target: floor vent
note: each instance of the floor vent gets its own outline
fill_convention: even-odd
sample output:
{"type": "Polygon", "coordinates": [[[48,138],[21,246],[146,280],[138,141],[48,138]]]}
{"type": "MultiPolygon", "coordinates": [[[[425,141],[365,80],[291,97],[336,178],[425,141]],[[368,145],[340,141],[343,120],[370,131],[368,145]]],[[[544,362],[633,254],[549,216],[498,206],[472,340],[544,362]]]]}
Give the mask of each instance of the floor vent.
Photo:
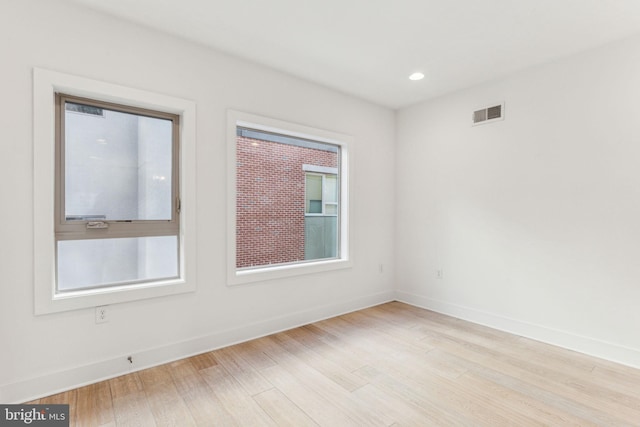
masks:
{"type": "Polygon", "coordinates": [[[504,119],[504,103],[484,108],[474,111],[472,117],[473,125],[485,124],[504,119]]]}

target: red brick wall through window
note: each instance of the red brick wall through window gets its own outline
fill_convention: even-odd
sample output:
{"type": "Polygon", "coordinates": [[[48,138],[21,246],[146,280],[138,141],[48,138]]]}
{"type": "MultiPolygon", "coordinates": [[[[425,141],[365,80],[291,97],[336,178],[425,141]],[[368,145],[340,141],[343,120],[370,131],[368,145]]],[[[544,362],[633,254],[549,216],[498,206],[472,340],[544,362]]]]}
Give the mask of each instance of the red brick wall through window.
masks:
{"type": "Polygon", "coordinates": [[[304,260],[305,178],[303,164],[338,168],[338,155],[334,152],[237,136],[236,225],[236,264],[237,268],[294,262],[304,260]]]}

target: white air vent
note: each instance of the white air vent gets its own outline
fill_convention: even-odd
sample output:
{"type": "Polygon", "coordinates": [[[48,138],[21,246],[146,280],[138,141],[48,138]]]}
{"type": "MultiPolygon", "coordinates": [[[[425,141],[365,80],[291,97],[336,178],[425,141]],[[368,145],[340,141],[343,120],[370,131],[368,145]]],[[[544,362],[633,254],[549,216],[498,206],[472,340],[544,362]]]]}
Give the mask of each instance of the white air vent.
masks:
{"type": "Polygon", "coordinates": [[[499,104],[477,110],[473,112],[472,117],[472,123],[475,127],[475,125],[484,124],[494,122],[500,120],[504,120],[504,103],[499,104]]]}

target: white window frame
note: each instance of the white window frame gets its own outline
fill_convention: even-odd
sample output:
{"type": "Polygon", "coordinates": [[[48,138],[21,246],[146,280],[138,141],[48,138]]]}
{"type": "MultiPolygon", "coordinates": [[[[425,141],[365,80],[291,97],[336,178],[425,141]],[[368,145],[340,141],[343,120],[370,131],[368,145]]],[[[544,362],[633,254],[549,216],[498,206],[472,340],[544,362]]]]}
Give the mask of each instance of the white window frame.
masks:
{"type": "Polygon", "coordinates": [[[193,232],[196,222],[194,205],[196,184],[195,121],[195,103],[192,101],[44,69],[34,68],[34,96],[34,273],[35,315],[80,309],[195,291],[196,287],[196,247],[193,232]],[[55,95],[59,92],[74,96],[180,115],[180,191],[181,203],[179,244],[180,248],[180,276],[174,279],[74,291],[57,292],[55,282],[55,188],[54,184],[55,170],[55,95]]]}
{"type": "Polygon", "coordinates": [[[227,204],[228,208],[227,225],[227,284],[231,286],[296,276],[330,271],[338,269],[351,268],[353,264],[353,255],[351,251],[351,230],[349,226],[350,206],[352,206],[350,189],[354,139],[348,135],[297,124],[234,110],[228,110],[227,119],[227,155],[228,173],[227,204]],[[236,268],[236,166],[237,126],[248,128],[340,146],[339,179],[340,212],[339,229],[340,237],[338,258],[324,259],[242,269],[236,268]]]}

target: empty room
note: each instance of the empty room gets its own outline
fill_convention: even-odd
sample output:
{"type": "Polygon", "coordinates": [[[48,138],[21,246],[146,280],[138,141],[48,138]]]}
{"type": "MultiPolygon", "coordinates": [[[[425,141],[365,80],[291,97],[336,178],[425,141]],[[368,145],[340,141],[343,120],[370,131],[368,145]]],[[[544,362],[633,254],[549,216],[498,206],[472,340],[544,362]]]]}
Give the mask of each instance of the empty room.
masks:
{"type": "Polygon", "coordinates": [[[0,425],[119,426],[640,426],[640,38],[640,2],[633,0],[454,0],[344,1],[236,0],[0,0],[0,42],[2,87],[0,163],[2,257],[0,263],[0,425]]]}

